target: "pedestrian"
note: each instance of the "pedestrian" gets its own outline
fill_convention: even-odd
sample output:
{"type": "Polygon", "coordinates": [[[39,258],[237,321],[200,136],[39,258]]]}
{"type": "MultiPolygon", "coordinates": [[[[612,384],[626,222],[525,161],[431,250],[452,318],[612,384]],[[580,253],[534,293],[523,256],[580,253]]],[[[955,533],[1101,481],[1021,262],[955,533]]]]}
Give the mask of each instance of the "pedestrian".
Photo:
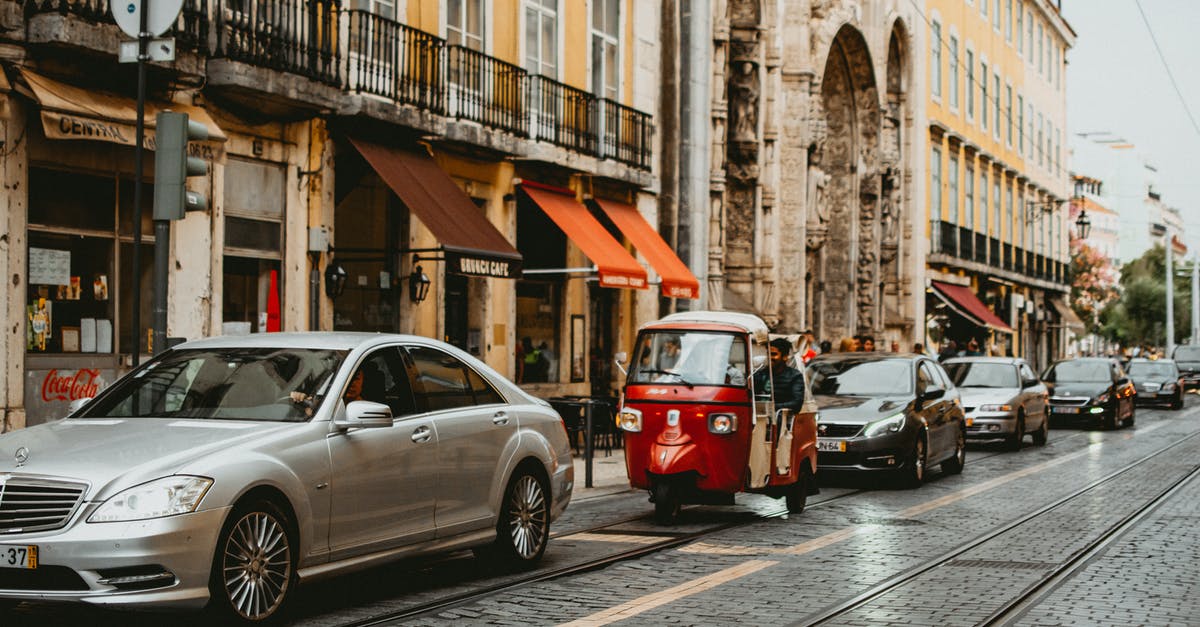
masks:
{"type": "Polygon", "coordinates": [[[804,364],[808,364],[812,359],[816,357],[818,353],[815,349],[815,338],[812,329],[804,331],[800,352],[801,359],[804,364]]]}
{"type": "Polygon", "coordinates": [[[943,345],[938,355],[938,361],[941,362],[954,357],[958,356],[958,347],[956,341],[952,339],[948,339],[943,345]]]}
{"type": "Polygon", "coordinates": [[[891,343],[891,352],[896,353],[900,352],[899,351],[899,345],[898,341],[893,340],[891,343]]]}
{"type": "Polygon", "coordinates": [[[775,410],[788,409],[793,412],[799,412],[804,403],[805,395],[804,378],[800,371],[787,365],[787,359],[791,351],[791,343],[782,337],[771,341],[769,348],[771,370],[763,369],[754,374],[754,389],[772,394],[775,410]]]}
{"type": "Polygon", "coordinates": [[[839,347],[839,352],[858,352],[858,340],[853,337],[846,337],[841,340],[839,347]]]}
{"type": "Polygon", "coordinates": [[[965,353],[965,356],[982,356],[983,354],[980,348],[979,342],[973,337],[969,339],[965,353]]]}
{"type": "Polygon", "coordinates": [[[832,352],[832,343],[828,340],[821,341],[819,346],[820,350],[820,354],[827,354],[832,352]]]}
{"type": "Polygon", "coordinates": [[[875,341],[873,336],[867,335],[861,335],[861,341],[860,350],[863,352],[875,352],[875,341]]]}

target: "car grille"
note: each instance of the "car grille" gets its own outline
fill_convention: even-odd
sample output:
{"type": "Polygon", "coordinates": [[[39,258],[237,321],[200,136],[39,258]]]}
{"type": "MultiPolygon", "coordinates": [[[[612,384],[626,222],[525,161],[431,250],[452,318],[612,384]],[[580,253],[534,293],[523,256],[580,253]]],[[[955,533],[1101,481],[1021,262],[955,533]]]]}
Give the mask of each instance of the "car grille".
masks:
{"type": "Polygon", "coordinates": [[[863,428],[863,425],[821,423],[818,426],[818,435],[821,437],[828,437],[847,438],[856,436],[863,428]]]}
{"type": "Polygon", "coordinates": [[[36,569],[0,569],[0,590],[33,591],[88,591],[88,586],[78,573],[70,568],[62,566],[40,566],[36,569]]]}
{"type": "Polygon", "coordinates": [[[1050,403],[1054,405],[1069,406],[1083,406],[1089,403],[1089,397],[1059,397],[1055,396],[1050,398],[1050,403]]]}
{"type": "Polygon", "coordinates": [[[81,502],[87,487],[84,483],[20,476],[0,476],[0,534],[18,533],[58,529],[65,526],[72,514],[81,502]]]}

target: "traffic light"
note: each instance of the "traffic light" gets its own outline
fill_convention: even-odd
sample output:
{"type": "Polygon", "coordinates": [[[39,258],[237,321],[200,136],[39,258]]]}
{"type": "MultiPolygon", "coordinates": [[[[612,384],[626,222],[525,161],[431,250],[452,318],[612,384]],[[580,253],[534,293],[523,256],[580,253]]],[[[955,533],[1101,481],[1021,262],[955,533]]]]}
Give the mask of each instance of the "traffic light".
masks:
{"type": "Polygon", "coordinates": [[[208,129],[205,125],[189,120],[188,114],[169,111],[163,111],[156,115],[156,140],[154,205],[153,212],[155,220],[182,220],[186,211],[207,209],[207,201],[204,195],[186,190],[186,178],[192,176],[204,176],[207,172],[207,164],[201,159],[188,156],[188,141],[205,141],[209,135],[208,129]]]}

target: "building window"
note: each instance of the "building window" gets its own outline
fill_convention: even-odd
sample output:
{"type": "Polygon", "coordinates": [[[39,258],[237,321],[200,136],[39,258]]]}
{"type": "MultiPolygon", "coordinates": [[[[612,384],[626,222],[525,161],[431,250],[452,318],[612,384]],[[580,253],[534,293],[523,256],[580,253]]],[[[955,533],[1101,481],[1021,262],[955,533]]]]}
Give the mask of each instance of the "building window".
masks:
{"type": "Polygon", "coordinates": [[[1023,53],[1024,40],[1023,33],[1024,9],[1019,0],[1016,15],[1016,48],[1018,55],[1023,53]]]}
{"type": "Polygon", "coordinates": [[[958,96],[959,92],[958,77],[958,61],[957,57],[958,47],[958,39],[952,35],[949,39],[949,47],[948,52],[949,58],[948,62],[949,68],[949,90],[950,88],[949,101],[950,107],[955,110],[958,106],[958,96]]]}
{"type": "Polygon", "coordinates": [[[980,0],[980,13],[986,22],[989,20],[989,0],[980,0]]]}
{"type": "Polygon", "coordinates": [[[449,45],[458,45],[480,52],[484,51],[484,11],[483,0],[447,0],[447,11],[446,40],[449,45]]]}
{"type": "Polygon", "coordinates": [[[558,79],[557,18],[557,0],[525,0],[525,69],[532,74],[542,75],[554,79],[558,79]]]}
{"type": "Polygon", "coordinates": [[[1002,239],[1003,235],[1001,220],[1001,183],[1002,175],[997,174],[993,176],[993,205],[995,220],[995,229],[993,237],[997,239],[1002,239]]]}
{"type": "Polygon", "coordinates": [[[1026,55],[1027,61],[1031,63],[1034,61],[1034,19],[1033,14],[1031,11],[1026,23],[1026,40],[1028,48],[1027,47],[1026,55]]]}
{"type": "Polygon", "coordinates": [[[1038,112],[1037,123],[1037,153],[1036,160],[1038,166],[1042,166],[1044,153],[1043,148],[1044,126],[1044,119],[1042,114],[1038,112]]]}
{"type": "MultiPolygon", "coordinates": [[[[1030,237],[1027,234],[1029,231],[1030,226],[1028,222],[1023,222],[1024,228],[1021,229],[1021,233],[1020,246],[1023,250],[1027,248],[1030,237]]],[[[1018,206],[1021,210],[1021,215],[1024,216],[1025,198],[1024,191],[1022,188],[1018,198],[1018,206]]]]}
{"type": "Polygon", "coordinates": [[[1011,244],[1015,238],[1013,234],[1013,194],[1011,188],[1007,188],[1005,196],[1005,224],[1008,225],[1009,231],[1008,240],[1011,244]]]}
{"type": "Polygon", "coordinates": [[[990,224],[989,219],[989,209],[987,171],[986,166],[981,165],[979,176],[980,203],[981,213],[980,227],[983,234],[987,235],[990,224]]]}
{"type": "Polygon", "coordinates": [[[975,87],[974,56],[973,51],[967,49],[966,54],[966,69],[967,73],[966,80],[966,101],[967,117],[969,121],[974,118],[974,94],[975,87]]]}
{"type": "Polygon", "coordinates": [[[1006,109],[1005,107],[1007,144],[1010,148],[1013,144],[1013,113],[1012,109],[1013,105],[1013,93],[1011,85],[1006,85],[1006,109]]]}
{"type": "Polygon", "coordinates": [[[951,154],[949,158],[949,169],[947,173],[949,198],[949,221],[956,225],[961,224],[959,218],[958,188],[959,160],[957,154],[951,154]]]}
{"type": "Polygon", "coordinates": [[[930,197],[931,201],[931,216],[938,220],[942,220],[941,209],[941,149],[934,147],[931,153],[930,173],[931,179],[930,197]]]}
{"type": "Polygon", "coordinates": [[[935,21],[931,25],[932,62],[931,73],[931,83],[932,95],[936,98],[941,97],[941,42],[940,35],[941,27],[939,23],[935,21]]]}
{"type": "Polygon", "coordinates": [[[1005,38],[1007,42],[1012,42],[1013,26],[1013,11],[1012,0],[1006,0],[1005,11],[1005,38]]]}
{"type": "Polygon", "coordinates": [[[994,101],[993,106],[993,110],[995,114],[995,120],[993,126],[993,134],[995,139],[998,140],[1001,138],[1000,127],[1000,101],[1001,97],[1000,82],[1000,77],[998,73],[993,75],[993,95],[994,101]]]}
{"type": "Polygon", "coordinates": [[[1028,106],[1028,119],[1029,149],[1028,157],[1033,160],[1036,149],[1034,131],[1034,112],[1032,102],[1028,106]]]}
{"type": "Polygon", "coordinates": [[[1017,120],[1018,148],[1018,154],[1023,155],[1025,150],[1024,143],[1024,127],[1023,129],[1024,111],[1023,98],[1019,93],[1017,96],[1017,110],[1016,108],[1017,120]]]}
{"type": "Polygon", "coordinates": [[[279,165],[230,156],[225,166],[224,205],[223,313],[224,331],[229,334],[275,331],[281,330],[281,265],[283,245],[283,208],[285,204],[285,169],[279,165]]]}
{"type": "Polygon", "coordinates": [[[974,230],[974,206],[975,186],[974,179],[975,173],[973,165],[968,158],[964,180],[964,214],[965,216],[964,225],[967,229],[974,230]]]}
{"type": "Polygon", "coordinates": [[[618,100],[619,76],[619,63],[618,59],[619,43],[619,0],[593,0],[592,9],[592,91],[596,96],[613,100],[618,100]]]}
{"type": "Polygon", "coordinates": [[[391,20],[396,20],[396,11],[395,2],[390,0],[353,0],[351,4],[351,9],[366,11],[384,18],[391,20]]]}
{"type": "Polygon", "coordinates": [[[981,129],[986,131],[988,127],[988,101],[988,68],[986,63],[981,63],[981,72],[982,80],[980,81],[981,89],[981,116],[980,121],[981,129]]]}
{"type": "Polygon", "coordinates": [[[1038,48],[1037,57],[1038,73],[1044,75],[1044,52],[1045,48],[1044,43],[1044,34],[1042,25],[1038,22],[1037,29],[1037,40],[1038,48]]]}

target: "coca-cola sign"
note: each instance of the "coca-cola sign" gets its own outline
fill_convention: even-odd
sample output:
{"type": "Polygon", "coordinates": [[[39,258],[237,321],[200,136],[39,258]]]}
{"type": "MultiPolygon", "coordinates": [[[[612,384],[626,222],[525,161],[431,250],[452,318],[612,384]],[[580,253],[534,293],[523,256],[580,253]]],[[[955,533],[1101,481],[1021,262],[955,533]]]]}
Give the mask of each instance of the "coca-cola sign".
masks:
{"type": "Polygon", "coordinates": [[[46,373],[41,386],[41,397],[44,402],[63,401],[68,402],[84,398],[90,398],[96,395],[104,383],[98,369],[81,369],[74,371],[60,371],[55,369],[46,373]]]}

